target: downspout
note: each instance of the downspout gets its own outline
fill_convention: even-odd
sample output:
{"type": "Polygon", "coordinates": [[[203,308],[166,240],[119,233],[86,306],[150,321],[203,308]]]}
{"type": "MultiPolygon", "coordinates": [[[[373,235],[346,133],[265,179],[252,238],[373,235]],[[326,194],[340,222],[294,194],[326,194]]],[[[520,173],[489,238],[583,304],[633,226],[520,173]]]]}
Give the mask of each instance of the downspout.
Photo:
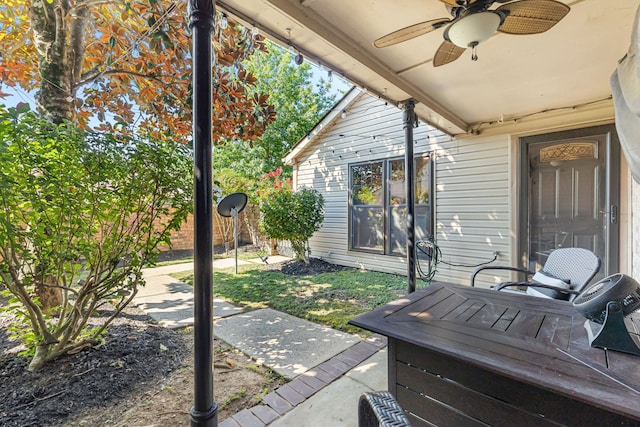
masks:
{"type": "Polygon", "coordinates": [[[192,112],[193,128],[192,132],[194,155],[194,406],[190,409],[191,426],[217,427],[218,423],[217,417],[218,407],[214,399],[213,368],[213,300],[212,294],[213,272],[212,263],[213,255],[212,140],[212,30],[214,25],[215,7],[215,0],[189,0],[189,25],[192,31],[192,88],[192,112]]]}
{"type": "Polygon", "coordinates": [[[415,248],[415,209],[414,202],[415,198],[414,191],[414,187],[413,136],[413,130],[417,123],[415,111],[415,99],[403,100],[404,113],[403,117],[405,134],[405,174],[407,215],[406,219],[407,225],[407,242],[406,246],[407,256],[407,269],[408,293],[414,292],[416,288],[415,248]]]}

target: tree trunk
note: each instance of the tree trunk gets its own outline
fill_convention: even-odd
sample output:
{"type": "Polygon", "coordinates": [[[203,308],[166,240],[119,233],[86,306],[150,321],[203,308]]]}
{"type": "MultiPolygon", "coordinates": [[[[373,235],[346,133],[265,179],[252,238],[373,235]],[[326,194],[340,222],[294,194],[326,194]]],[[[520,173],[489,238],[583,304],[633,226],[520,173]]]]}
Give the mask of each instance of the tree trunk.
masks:
{"type": "Polygon", "coordinates": [[[265,236],[261,234],[259,230],[260,214],[259,206],[251,204],[248,204],[243,212],[243,217],[249,233],[252,243],[267,252],[270,252],[270,244],[265,236]]]}
{"type": "Polygon", "coordinates": [[[275,239],[270,239],[270,255],[280,255],[280,254],[277,248],[277,240],[275,239]]]}
{"type": "Polygon", "coordinates": [[[38,57],[41,86],[36,96],[37,108],[38,112],[53,123],[60,123],[65,120],[72,120],[74,115],[75,83],[79,80],[85,49],[85,36],[88,7],[77,7],[70,13],[71,6],[67,0],[33,0],[29,12],[34,43],[38,57]]]}
{"type": "MultiPolygon", "coordinates": [[[[54,310],[62,305],[63,300],[62,296],[62,292],[60,288],[49,286],[51,284],[49,283],[36,284],[36,294],[38,295],[41,307],[44,313],[53,314],[54,310]]],[[[45,278],[45,282],[52,281],[54,280],[53,276],[48,278],[45,278]]]]}
{"type": "MultiPolygon", "coordinates": [[[[70,13],[71,6],[68,0],[33,0],[29,13],[34,43],[38,57],[41,86],[36,96],[37,112],[50,121],[57,124],[67,120],[72,120],[74,115],[75,83],[79,81],[85,49],[85,36],[88,11],[87,7],[77,7],[70,13]]],[[[62,303],[62,291],[58,288],[46,286],[56,279],[44,277],[42,284],[35,286],[44,312],[56,307],[62,303]]]]}
{"type": "Polygon", "coordinates": [[[35,353],[28,366],[26,370],[33,372],[39,369],[46,362],[49,351],[51,344],[41,344],[36,347],[35,353]]]}

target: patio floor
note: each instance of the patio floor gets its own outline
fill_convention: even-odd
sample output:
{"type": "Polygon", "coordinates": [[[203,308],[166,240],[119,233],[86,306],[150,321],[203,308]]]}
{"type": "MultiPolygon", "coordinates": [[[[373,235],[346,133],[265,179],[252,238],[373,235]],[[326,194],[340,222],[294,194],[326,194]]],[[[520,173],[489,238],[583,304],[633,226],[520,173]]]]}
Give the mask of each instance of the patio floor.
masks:
{"type": "MultiPolygon", "coordinates": [[[[262,404],[241,411],[220,422],[220,427],[278,426],[309,427],[357,425],[357,405],[362,392],[387,389],[387,364],[386,337],[374,336],[366,340],[270,309],[264,309],[247,312],[217,298],[214,302],[214,335],[287,378],[291,381],[263,397],[262,404]]],[[[144,274],[147,284],[134,301],[161,325],[172,328],[193,325],[193,296],[192,287],[177,280],[167,274],[193,269],[192,262],[145,270],[144,274]]],[[[227,260],[215,260],[214,268],[229,267],[227,260]]]]}

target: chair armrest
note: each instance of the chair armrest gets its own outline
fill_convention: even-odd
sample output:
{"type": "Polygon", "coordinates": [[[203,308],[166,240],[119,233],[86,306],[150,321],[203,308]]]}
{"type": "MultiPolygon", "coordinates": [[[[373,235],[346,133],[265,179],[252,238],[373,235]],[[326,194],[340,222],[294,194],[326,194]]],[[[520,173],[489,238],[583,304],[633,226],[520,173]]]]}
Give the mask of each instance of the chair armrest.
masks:
{"type": "Polygon", "coordinates": [[[477,275],[481,272],[485,270],[504,270],[520,272],[529,274],[533,274],[535,273],[523,268],[512,267],[508,266],[484,266],[476,269],[473,273],[471,279],[471,287],[475,287],[475,279],[477,275]]]}
{"type": "Polygon", "coordinates": [[[359,400],[358,411],[358,427],[411,427],[403,409],[398,404],[394,397],[387,391],[380,391],[376,392],[369,392],[362,394],[359,400]]]}
{"type": "Polygon", "coordinates": [[[575,295],[579,295],[581,293],[576,290],[563,288],[539,283],[521,282],[507,282],[497,285],[494,289],[498,291],[506,287],[513,286],[517,286],[528,287],[530,286],[555,290],[559,292],[575,295]]]}

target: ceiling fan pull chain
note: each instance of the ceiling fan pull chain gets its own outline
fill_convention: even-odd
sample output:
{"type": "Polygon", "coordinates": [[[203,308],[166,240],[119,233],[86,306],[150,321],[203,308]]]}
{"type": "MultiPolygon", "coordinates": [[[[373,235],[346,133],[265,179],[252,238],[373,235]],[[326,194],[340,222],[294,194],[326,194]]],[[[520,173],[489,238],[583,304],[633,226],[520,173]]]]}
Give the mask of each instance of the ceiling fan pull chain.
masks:
{"type": "Polygon", "coordinates": [[[477,47],[478,43],[472,43],[471,49],[472,47],[472,53],[471,57],[472,61],[476,61],[478,60],[477,51],[477,47]]]}

